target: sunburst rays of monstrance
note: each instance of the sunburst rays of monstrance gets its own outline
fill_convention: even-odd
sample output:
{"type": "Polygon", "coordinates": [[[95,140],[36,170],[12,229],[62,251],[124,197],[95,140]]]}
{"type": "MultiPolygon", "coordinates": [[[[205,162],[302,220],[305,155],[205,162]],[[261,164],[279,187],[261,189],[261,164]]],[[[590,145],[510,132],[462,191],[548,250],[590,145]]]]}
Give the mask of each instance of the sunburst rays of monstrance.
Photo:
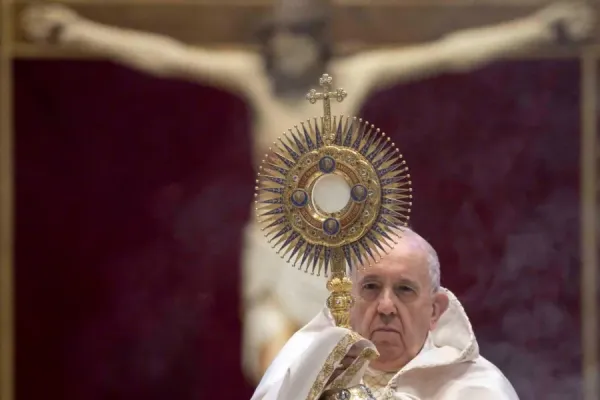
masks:
{"type": "Polygon", "coordinates": [[[367,122],[355,117],[331,116],[330,98],[341,102],[348,94],[342,89],[332,90],[332,77],[325,73],[320,79],[320,86],[324,89],[320,93],[313,89],[307,95],[307,100],[314,104],[319,100],[323,100],[324,116],[303,122],[283,134],[266,155],[259,170],[255,196],[257,217],[268,240],[280,255],[299,269],[329,278],[327,287],[331,294],[326,301],[337,326],[350,328],[349,313],[354,301],[351,293],[352,283],[348,273],[354,268],[362,268],[378,262],[396,243],[395,239],[400,237],[402,227],[407,226],[412,203],[412,190],[410,176],[406,162],[390,138],[367,122]]]}

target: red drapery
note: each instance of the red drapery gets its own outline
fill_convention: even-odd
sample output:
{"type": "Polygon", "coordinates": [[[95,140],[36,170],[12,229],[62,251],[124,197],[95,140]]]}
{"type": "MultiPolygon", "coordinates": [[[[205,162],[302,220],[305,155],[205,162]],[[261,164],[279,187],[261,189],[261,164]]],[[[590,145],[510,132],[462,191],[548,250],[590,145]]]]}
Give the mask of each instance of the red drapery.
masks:
{"type": "MultiPolygon", "coordinates": [[[[253,187],[247,107],[239,100],[212,88],[148,77],[105,62],[69,61],[17,61],[16,66],[16,163],[17,395],[19,400],[39,398],[70,400],[121,399],[196,399],[208,396],[224,399],[249,399],[252,390],[240,372],[239,259],[242,226],[247,219],[253,187]]],[[[580,384],[578,210],[579,117],[578,70],[576,61],[531,61],[500,64],[472,74],[448,75],[398,87],[374,95],[361,115],[394,137],[410,165],[415,186],[414,227],[436,247],[441,258],[443,284],[457,293],[473,321],[483,354],[497,364],[512,380],[522,399],[578,398],[580,384]]]]}

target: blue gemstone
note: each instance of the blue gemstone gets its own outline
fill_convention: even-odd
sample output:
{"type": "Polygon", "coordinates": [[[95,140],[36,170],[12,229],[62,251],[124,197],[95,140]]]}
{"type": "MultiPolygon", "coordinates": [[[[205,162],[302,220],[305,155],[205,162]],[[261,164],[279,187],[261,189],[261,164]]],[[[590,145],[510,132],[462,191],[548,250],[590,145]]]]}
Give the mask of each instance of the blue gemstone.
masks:
{"type": "Polygon", "coordinates": [[[353,201],[360,203],[366,200],[366,199],[368,195],[368,191],[366,187],[361,184],[357,184],[352,187],[350,194],[351,192],[351,197],[353,201]]]}
{"type": "Polygon", "coordinates": [[[335,235],[339,232],[340,228],[340,224],[338,220],[334,218],[327,218],[323,223],[323,229],[324,233],[331,236],[335,235]]]}
{"type": "Polygon", "coordinates": [[[308,202],[308,195],[305,191],[301,189],[297,189],[291,194],[290,199],[293,205],[296,207],[300,208],[305,206],[308,202]]]}
{"type": "Polygon", "coordinates": [[[336,167],[336,163],[334,159],[332,157],[328,156],[323,156],[319,161],[319,166],[320,170],[324,173],[330,173],[334,171],[336,167]]]}

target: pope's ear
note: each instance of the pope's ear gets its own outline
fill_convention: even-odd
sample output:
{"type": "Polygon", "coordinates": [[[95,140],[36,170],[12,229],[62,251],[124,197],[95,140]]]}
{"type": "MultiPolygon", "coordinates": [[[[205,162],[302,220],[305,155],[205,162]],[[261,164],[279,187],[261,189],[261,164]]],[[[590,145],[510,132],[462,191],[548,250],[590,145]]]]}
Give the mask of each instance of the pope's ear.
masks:
{"type": "Polygon", "coordinates": [[[442,291],[439,291],[433,295],[432,313],[430,326],[430,330],[435,329],[440,318],[447,309],[449,305],[449,299],[446,293],[442,291]]]}

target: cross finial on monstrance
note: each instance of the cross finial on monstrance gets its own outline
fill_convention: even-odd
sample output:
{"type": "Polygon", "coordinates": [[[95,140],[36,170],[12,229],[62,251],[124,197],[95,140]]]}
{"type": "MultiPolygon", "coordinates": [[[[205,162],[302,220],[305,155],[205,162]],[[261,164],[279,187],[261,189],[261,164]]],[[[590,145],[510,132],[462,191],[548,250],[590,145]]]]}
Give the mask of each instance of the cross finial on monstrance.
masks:
{"type": "Polygon", "coordinates": [[[287,131],[270,149],[259,170],[256,189],[256,212],[263,231],[275,250],[299,269],[328,277],[327,287],[331,293],[327,303],[337,326],[350,328],[349,312],[353,304],[351,292],[352,284],[348,272],[354,268],[363,268],[377,261],[391,249],[402,228],[407,226],[412,199],[410,175],[400,152],[385,134],[361,119],[340,116],[332,125],[330,97],[342,102],[347,95],[343,89],[331,90],[332,77],[324,73],[320,80],[323,92],[311,90],[306,97],[313,104],[323,99],[324,118],[304,121],[287,131]]]}
{"type": "Polygon", "coordinates": [[[347,95],[346,91],[340,87],[334,91],[331,91],[333,78],[327,74],[323,74],[319,81],[320,85],[323,89],[323,92],[318,92],[314,89],[311,89],[306,96],[307,100],[309,100],[311,104],[315,104],[319,100],[323,100],[324,118],[323,124],[324,138],[327,145],[331,139],[331,120],[330,97],[336,98],[338,102],[342,102],[347,95]]]}

